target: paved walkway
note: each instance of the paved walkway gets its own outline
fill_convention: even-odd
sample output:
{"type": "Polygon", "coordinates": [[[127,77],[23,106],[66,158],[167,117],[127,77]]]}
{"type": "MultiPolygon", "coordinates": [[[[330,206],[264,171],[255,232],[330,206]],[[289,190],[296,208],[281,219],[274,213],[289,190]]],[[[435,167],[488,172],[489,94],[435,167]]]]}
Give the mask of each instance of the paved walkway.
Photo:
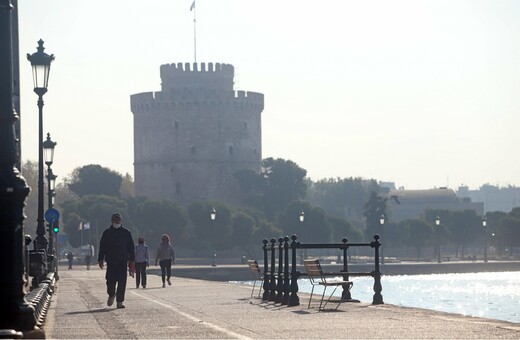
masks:
{"type": "Polygon", "coordinates": [[[215,282],[191,279],[173,278],[171,287],[161,288],[160,277],[150,275],[147,289],[135,289],[134,281],[130,277],[126,297],[126,310],[106,306],[106,291],[103,271],[93,266],[90,271],[78,268],[70,271],[61,271],[57,292],[53,297],[44,329],[48,338],[60,339],[83,338],[111,339],[130,338],[156,339],[161,338],[196,338],[200,339],[243,338],[310,338],[433,339],[486,339],[497,338],[520,339],[520,324],[504,322],[411,308],[404,308],[386,304],[377,306],[363,303],[343,303],[337,312],[319,312],[315,309],[307,309],[305,293],[300,295],[302,305],[295,307],[282,307],[250,298],[251,287],[222,282],[215,282]]]}

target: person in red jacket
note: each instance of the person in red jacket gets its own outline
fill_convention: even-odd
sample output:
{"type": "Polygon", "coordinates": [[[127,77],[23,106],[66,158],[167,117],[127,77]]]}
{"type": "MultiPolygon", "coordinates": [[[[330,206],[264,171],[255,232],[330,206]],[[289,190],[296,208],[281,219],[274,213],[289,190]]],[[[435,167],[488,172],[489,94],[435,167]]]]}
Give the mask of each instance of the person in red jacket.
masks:
{"type": "Polygon", "coordinates": [[[135,266],[135,252],[134,243],[130,231],[122,226],[122,217],[120,213],[114,213],[111,218],[111,225],[103,233],[100,242],[98,258],[99,268],[104,269],[104,260],[107,264],[106,279],[107,290],[108,296],[107,305],[111,306],[116,298],[117,304],[117,308],[125,308],[124,302],[127,279],[127,266],[131,272],[135,266]]]}

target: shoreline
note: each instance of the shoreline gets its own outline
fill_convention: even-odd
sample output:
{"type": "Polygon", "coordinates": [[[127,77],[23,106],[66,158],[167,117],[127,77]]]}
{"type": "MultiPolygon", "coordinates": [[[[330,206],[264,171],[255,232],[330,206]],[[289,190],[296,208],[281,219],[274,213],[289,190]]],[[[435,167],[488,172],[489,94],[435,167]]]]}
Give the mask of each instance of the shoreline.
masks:
{"type": "MultiPolygon", "coordinates": [[[[432,263],[425,262],[411,263],[412,262],[389,263],[380,266],[381,276],[406,275],[441,274],[456,273],[489,272],[520,271],[520,261],[504,261],[474,262],[462,261],[458,262],[432,263]]],[[[252,276],[248,269],[247,264],[219,264],[215,267],[208,265],[184,265],[174,265],[172,269],[173,275],[179,277],[215,281],[248,281],[252,280],[252,276]]],[[[371,272],[374,268],[374,264],[362,263],[353,263],[349,265],[349,272],[371,272]]],[[[326,272],[338,272],[342,269],[342,265],[328,264],[322,264],[326,272]]],[[[160,268],[153,267],[147,270],[151,274],[160,275],[160,268]]],[[[302,265],[298,265],[297,270],[301,272],[305,271],[302,265]]]]}

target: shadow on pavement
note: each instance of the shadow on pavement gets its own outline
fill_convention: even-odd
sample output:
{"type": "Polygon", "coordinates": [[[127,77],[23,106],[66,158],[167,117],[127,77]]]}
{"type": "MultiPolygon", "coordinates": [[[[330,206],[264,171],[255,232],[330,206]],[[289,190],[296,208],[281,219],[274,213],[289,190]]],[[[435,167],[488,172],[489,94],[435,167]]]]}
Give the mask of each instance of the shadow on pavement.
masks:
{"type": "Polygon", "coordinates": [[[110,308],[106,307],[104,308],[98,309],[94,309],[83,311],[77,311],[65,313],[65,314],[69,315],[86,314],[97,313],[104,312],[108,312],[116,310],[116,308],[110,308]]]}

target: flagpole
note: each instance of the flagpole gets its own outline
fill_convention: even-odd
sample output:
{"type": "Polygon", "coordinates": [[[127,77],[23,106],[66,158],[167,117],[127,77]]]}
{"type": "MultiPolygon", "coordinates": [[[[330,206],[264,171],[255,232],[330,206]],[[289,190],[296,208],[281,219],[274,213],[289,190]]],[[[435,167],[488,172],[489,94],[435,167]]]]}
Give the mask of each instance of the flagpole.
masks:
{"type": "Polygon", "coordinates": [[[193,19],[194,25],[194,58],[195,64],[197,61],[196,44],[196,9],[195,0],[194,0],[192,6],[194,14],[194,21],[193,19]]]}

